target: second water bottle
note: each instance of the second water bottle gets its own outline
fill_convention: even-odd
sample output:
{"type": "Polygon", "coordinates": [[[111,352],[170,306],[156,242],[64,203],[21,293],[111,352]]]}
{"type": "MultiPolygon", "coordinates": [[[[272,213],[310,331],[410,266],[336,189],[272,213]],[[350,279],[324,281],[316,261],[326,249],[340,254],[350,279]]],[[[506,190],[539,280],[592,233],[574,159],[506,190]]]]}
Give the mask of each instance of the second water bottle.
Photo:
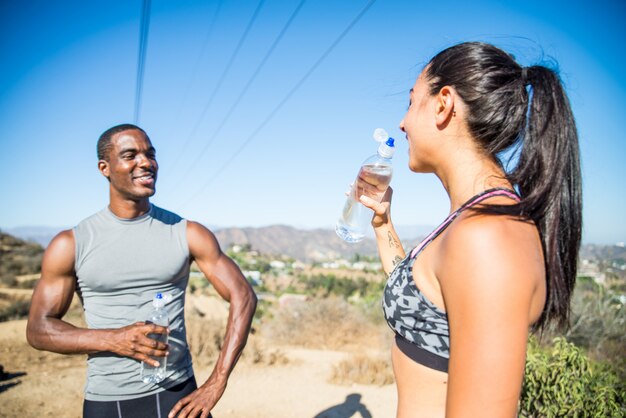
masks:
{"type": "MultiPolygon", "coordinates": [[[[151,357],[155,360],[159,362],[159,366],[155,367],[144,362],[142,362],[141,369],[141,378],[144,383],[150,383],[154,384],[159,383],[165,379],[167,359],[166,357],[151,357]]],[[[152,302],[154,308],[149,318],[145,323],[152,323],[166,327],[169,327],[169,319],[167,311],[165,308],[165,299],[162,293],[157,293],[152,302]]],[[[168,334],[158,334],[148,334],[148,337],[167,344],[168,340],[168,334]]]]}

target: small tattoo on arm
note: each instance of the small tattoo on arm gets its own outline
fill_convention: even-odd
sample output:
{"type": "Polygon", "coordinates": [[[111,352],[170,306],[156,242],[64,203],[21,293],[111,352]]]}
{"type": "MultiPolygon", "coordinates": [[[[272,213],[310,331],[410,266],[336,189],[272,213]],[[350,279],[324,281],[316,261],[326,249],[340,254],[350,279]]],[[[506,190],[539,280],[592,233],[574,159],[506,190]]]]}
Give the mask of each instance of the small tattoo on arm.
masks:
{"type": "Polygon", "coordinates": [[[396,239],[395,239],[390,231],[388,231],[388,235],[389,245],[390,248],[399,248],[400,246],[400,245],[396,239]]]}
{"type": "MultiPolygon", "coordinates": [[[[392,261],[392,266],[395,268],[396,265],[402,261],[402,257],[401,257],[398,255],[396,255],[392,261]]],[[[386,273],[388,277],[391,276],[392,271],[388,271],[390,272],[386,272],[386,273]]]]}

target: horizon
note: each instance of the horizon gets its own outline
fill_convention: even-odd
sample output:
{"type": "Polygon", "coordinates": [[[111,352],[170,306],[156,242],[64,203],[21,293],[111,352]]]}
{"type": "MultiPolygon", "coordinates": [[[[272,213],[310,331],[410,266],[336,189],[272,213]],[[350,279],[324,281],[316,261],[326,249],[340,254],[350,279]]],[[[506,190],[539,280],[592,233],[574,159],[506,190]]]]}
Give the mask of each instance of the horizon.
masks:
{"type": "Polygon", "coordinates": [[[626,242],[626,223],[619,221],[626,211],[626,194],[621,192],[626,174],[626,133],[621,127],[620,107],[606,104],[606,97],[626,97],[626,48],[625,3],[603,0],[597,3],[484,0],[435,4],[410,1],[304,2],[300,0],[223,2],[192,0],[152,3],[142,77],[137,77],[142,1],[95,3],[70,0],[61,4],[27,0],[0,3],[0,51],[8,64],[0,67],[0,222],[4,228],[34,225],[73,225],[107,205],[107,184],[98,171],[95,150],[97,138],[108,127],[133,120],[137,100],[139,125],[146,130],[156,148],[160,167],[157,193],[152,202],[187,218],[213,225],[294,225],[300,228],[333,228],[345,200],[344,192],[355,177],[362,161],[375,152],[373,129],[383,126],[395,140],[393,223],[400,225],[438,225],[450,211],[446,193],[436,176],[415,174],[408,169],[407,145],[398,126],[408,104],[408,92],[424,64],[438,51],[462,41],[487,41],[513,54],[521,65],[542,63],[559,69],[578,125],[583,177],[583,243],[626,242]]]}
{"type": "MultiPolygon", "coordinates": [[[[32,240],[34,236],[43,234],[51,239],[60,231],[73,228],[73,226],[57,226],[35,225],[22,225],[24,226],[8,227],[0,226],[0,231],[24,240],[32,240]]],[[[285,227],[301,231],[313,231],[317,230],[328,231],[334,231],[334,226],[321,227],[301,227],[285,224],[273,224],[254,226],[243,226],[229,225],[225,226],[217,225],[213,225],[199,221],[202,224],[214,232],[230,229],[253,229],[255,230],[276,227],[285,227]]],[[[424,225],[397,225],[396,228],[402,241],[409,241],[424,238],[428,233],[436,228],[436,226],[424,225]],[[410,236],[406,233],[402,236],[402,231],[415,230],[423,231],[416,235],[410,236]]],[[[591,245],[624,247],[625,241],[605,242],[592,242],[583,240],[580,245],[591,245]]],[[[366,235],[366,239],[374,239],[373,233],[366,235]]],[[[337,237],[338,241],[341,238],[337,237]]]]}

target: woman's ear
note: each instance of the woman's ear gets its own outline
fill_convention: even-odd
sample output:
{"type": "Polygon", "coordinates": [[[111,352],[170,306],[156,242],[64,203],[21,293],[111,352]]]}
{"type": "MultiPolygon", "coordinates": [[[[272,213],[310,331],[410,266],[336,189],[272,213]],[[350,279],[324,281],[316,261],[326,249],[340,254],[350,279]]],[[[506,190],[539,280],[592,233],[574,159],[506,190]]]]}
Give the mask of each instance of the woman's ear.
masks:
{"type": "Polygon", "coordinates": [[[436,104],[436,108],[435,119],[437,127],[441,128],[445,127],[452,117],[456,117],[455,104],[455,98],[456,94],[453,88],[449,86],[444,86],[437,95],[436,104]]]}

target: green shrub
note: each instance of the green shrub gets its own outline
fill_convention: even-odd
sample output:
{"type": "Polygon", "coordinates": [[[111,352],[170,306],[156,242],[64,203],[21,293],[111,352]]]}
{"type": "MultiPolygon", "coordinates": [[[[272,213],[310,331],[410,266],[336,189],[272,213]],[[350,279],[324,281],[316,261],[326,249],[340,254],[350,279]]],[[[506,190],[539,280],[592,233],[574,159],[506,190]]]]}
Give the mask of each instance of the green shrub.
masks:
{"type": "Polygon", "coordinates": [[[549,418],[560,417],[624,417],[626,394],[623,384],[615,372],[606,365],[590,361],[581,349],[568,342],[562,337],[554,338],[552,347],[542,348],[533,336],[529,342],[524,380],[520,403],[520,417],[530,418],[541,417],[549,418]]]}
{"type": "Polygon", "coordinates": [[[346,299],[357,294],[361,297],[368,297],[373,294],[377,298],[379,298],[385,283],[368,280],[363,277],[351,278],[341,278],[337,277],[333,274],[318,274],[310,276],[302,275],[297,277],[298,285],[302,286],[305,293],[318,297],[338,296],[346,299]]]}
{"type": "Polygon", "coordinates": [[[623,353],[626,345],[626,307],[619,295],[592,281],[583,277],[579,277],[574,292],[571,303],[572,310],[570,327],[565,330],[548,328],[543,334],[545,340],[550,341],[556,337],[563,336],[570,342],[583,349],[591,360],[599,362],[610,363],[616,370],[621,380],[626,380],[626,357],[623,353]]]}

